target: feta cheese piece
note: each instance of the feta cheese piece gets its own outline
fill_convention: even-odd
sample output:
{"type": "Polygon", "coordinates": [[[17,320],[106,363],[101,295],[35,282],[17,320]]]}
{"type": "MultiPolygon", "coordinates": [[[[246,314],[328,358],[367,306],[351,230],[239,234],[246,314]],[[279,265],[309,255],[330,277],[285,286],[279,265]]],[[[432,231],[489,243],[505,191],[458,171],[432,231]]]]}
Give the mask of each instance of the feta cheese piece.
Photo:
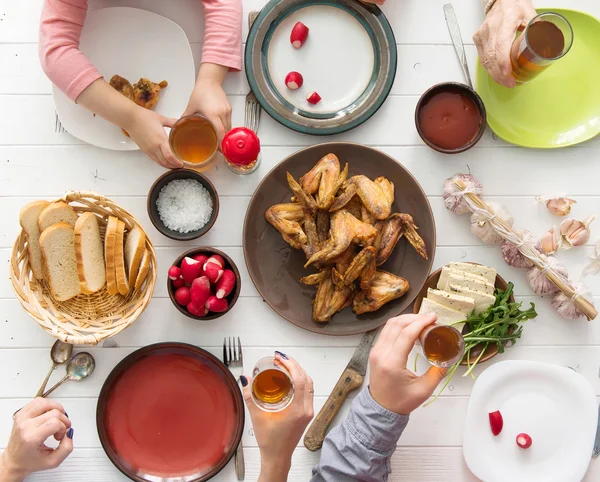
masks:
{"type": "Polygon", "coordinates": [[[453,284],[476,291],[490,295],[494,295],[495,287],[491,284],[480,280],[467,277],[463,275],[459,275],[451,274],[448,278],[447,284],[444,288],[445,291],[450,291],[449,286],[453,284]]]}
{"type": "Polygon", "coordinates": [[[483,293],[476,291],[454,284],[450,284],[449,288],[449,292],[469,297],[473,299],[475,304],[475,313],[479,314],[481,313],[494,304],[496,300],[495,296],[483,293]]]}
{"type": "Polygon", "coordinates": [[[487,283],[486,279],[480,276],[471,273],[467,273],[463,271],[456,270],[447,266],[442,269],[439,280],[437,285],[437,289],[444,290],[447,284],[450,275],[463,276],[468,278],[477,280],[482,282],[487,283]]]}
{"type": "MultiPolygon", "coordinates": [[[[458,311],[440,304],[428,298],[423,298],[419,313],[422,314],[435,313],[438,317],[437,323],[440,324],[448,325],[456,322],[465,321],[466,319],[465,315],[458,311]]],[[[457,325],[452,325],[460,331],[464,324],[459,324],[457,325]]]]}
{"type": "Polygon", "coordinates": [[[486,279],[487,283],[495,284],[497,273],[495,269],[486,266],[460,262],[454,262],[447,264],[449,268],[468,273],[480,276],[486,279]]]}
{"type": "Polygon", "coordinates": [[[471,314],[475,306],[474,299],[469,297],[434,289],[429,288],[427,294],[427,298],[449,308],[456,310],[467,316],[471,314]]]}

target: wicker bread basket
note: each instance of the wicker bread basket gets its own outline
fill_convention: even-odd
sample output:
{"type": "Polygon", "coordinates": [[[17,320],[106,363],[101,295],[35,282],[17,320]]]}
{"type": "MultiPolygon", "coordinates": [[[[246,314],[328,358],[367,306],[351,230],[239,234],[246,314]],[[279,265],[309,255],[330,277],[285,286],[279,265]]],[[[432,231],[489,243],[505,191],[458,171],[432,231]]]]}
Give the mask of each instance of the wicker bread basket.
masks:
{"type": "MultiPolygon", "coordinates": [[[[89,295],[81,294],[65,302],[53,300],[46,282],[35,279],[30,268],[26,234],[22,229],[14,245],[10,265],[10,276],[16,296],[27,313],[48,333],[64,342],[77,345],[93,345],[124,330],[136,320],[150,302],[154,289],[157,273],[156,253],[152,244],[147,235],[145,245],[150,257],[150,266],[145,281],[139,290],[132,288],[127,296],[109,295],[106,286],[96,293],[89,295]]],[[[114,216],[125,223],[126,229],[130,230],[135,226],[142,228],[132,215],[109,199],[90,191],[69,191],[59,200],[68,203],[78,212],[92,212],[97,215],[101,233],[103,239],[109,215],[114,216]]]]}

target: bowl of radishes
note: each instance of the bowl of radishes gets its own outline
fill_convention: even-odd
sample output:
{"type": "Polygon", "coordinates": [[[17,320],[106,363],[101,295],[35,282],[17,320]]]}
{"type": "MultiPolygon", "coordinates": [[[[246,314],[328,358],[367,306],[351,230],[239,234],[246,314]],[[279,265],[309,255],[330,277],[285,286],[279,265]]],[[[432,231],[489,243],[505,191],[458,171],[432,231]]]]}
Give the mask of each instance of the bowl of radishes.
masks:
{"type": "Polygon", "coordinates": [[[212,320],[218,318],[231,310],[238,298],[241,286],[241,280],[239,272],[235,264],[228,255],[217,249],[209,247],[198,247],[185,252],[176,259],[168,271],[167,286],[169,296],[177,309],[188,317],[198,320],[212,320]]]}

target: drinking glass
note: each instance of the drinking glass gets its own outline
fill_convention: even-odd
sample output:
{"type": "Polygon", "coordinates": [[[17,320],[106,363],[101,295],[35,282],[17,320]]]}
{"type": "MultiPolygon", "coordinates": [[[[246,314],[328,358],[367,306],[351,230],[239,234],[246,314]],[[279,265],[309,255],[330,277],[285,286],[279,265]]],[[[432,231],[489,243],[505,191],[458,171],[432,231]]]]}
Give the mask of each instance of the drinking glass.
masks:
{"type": "Polygon", "coordinates": [[[511,50],[512,73],[518,83],[525,83],[530,81],[559,59],[566,55],[573,43],[573,31],[571,25],[565,17],[557,13],[547,12],[538,15],[531,20],[523,32],[514,41],[511,50]]]}
{"type": "Polygon", "coordinates": [[[463,336],[457,329],[451,326],[433,324],[424,329],[421,333],[419,337],[420,342],[424,355],[431,365],[443,368],[447,368],[452,366],[462,359],[464,355],[465,345],[463,336]]]}
{"type": "Polygon", "coordinates": [[[213,123],[201,114],[192,114],[181,118],[175,123],[170,132],[169,137],[169,145],[174,155],[183,162],[184,167],[200,171],[204,171],[212,167],[217,160],[218,148],[217,132],[213,123]]]}
{"type": "Polygon", "coordinates": [[[261,409],[268,412],[278,412],[283,410],[292,402],[294,395],[294,387],[292,379],[288,371],[282,366],[275,363],[274,357],[265,357],[258,361],[253,370],[252,396],[254,403],[261,409]]]}

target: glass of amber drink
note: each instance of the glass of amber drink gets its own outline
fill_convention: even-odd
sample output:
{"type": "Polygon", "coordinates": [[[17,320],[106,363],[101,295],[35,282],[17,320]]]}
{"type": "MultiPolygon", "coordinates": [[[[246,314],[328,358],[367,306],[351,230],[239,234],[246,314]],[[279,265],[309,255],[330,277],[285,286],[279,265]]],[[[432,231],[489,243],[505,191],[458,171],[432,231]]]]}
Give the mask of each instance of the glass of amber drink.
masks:
{"type": "Polygon", "coordinates": [[[571,25],[565,17],[557,13],[547,12],[538,15],[531,20],[523,32],[514,41],[511,50],[512,73],[518,83],[526,83],[533,79],[556,61],[567,54],[573,43],[573,31],[571,25]]]}
{"type": "Polygon", "coordinates": [[[275,363],[274,357],[265,357],[258,361],[253,370],[252,397],[255,404],[261,409],[268,412],[278,412],[283,410],[292,402],[294,395],[294,389],[293,382],[289,373],[284,367],[275,363]]]}
{"type": "Polygon", "coordinates": [[[462,359],[465,347],[463,335],[457,329],[451,326],[433,324],[424,329],[419,338],[422,348],[424,356],[426,357],[430,364],[442,368],[447,368],[452,366],[462,359]]]}
{"type": "Polygon", "coordinates": [[[204,171],[212,167],[215,163],[217,159],[218,142],[216,128],[207,118],[199,114],[194,114],[180,118],[170,131],[169,142],[172,152],[178,159],[182,161],[185,167],[199,171],[204,171]]]}

